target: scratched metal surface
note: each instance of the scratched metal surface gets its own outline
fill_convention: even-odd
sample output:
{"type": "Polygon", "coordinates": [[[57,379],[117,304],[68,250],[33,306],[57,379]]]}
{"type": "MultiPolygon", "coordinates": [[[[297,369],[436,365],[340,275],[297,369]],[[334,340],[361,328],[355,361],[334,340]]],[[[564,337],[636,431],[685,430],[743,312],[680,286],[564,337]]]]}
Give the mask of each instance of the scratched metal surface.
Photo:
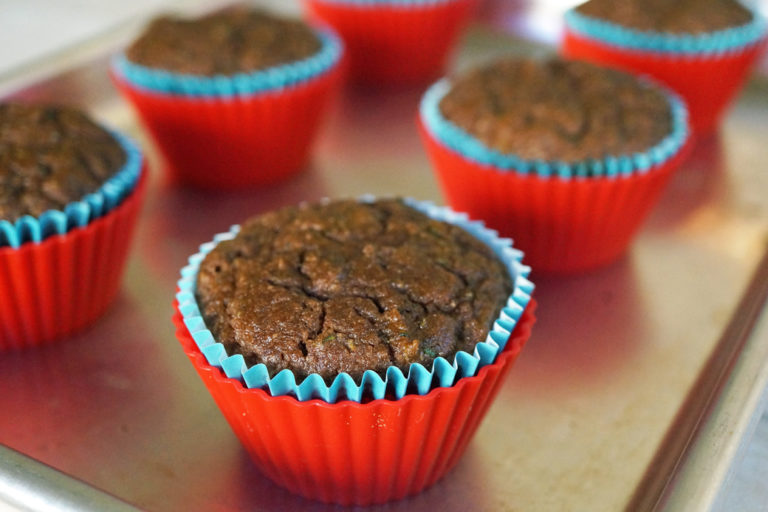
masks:
{"type": "MultiPolygon", "coordinates": [[[[765,360],[732,365],[722,352],[737,358],[747,348],[762,358],[768,341],[748,338],[752,319],[744,310],[761,311],[761,283],[754,284],[768,241],[768,147],[768,78],[755,76],[717,135],[700,142],[690,160],[675,176],[628,254],[615,264],[583,276],[553,279],[534,275],[539,320],[531,340],[462,460],[442,481],[419,496],[383,508],[394,510],[611,510],[644,506],[662,495],[699,430],[717,414],[726,419],[714,437],[722,443],[736,443],[741,432],[738,420],[751,412],[746,401],[731,405],[726,414],[710,403],[722,393],[722,376],[736,378],[736,391],[749,392],[765,369],[765,360]]],[[[304,500],[274,486],[254,468],[174,339],[170,305],[179,268],[202,241],[248,216],[302,200],[373,193],[443,201],[413,124],[420,89],[381,92],[347,91],[322,132],[311,167],[295,179],[268,189],[227,193],[175,189],[166,184],[154,158],[152,181],[120,296],[102,320],[85,332],[63,343],[32,351],[0,355],[0,442],[140,507],[152,510],[324,510],[332,508],[304,500]]],[[[12,95],[29,100],[66,102],[86,107],[99,118],[137,137],[154,154],[130,109],[118,98],[105,75],[107,44],[102,56],[50,78],[19,89],[12,95]]],[[[511,38],[496,21],[510,13],[495,6],[468,35],[455,65],[461,68],[503,52],[544,52],[552,49],[511,38]]],[[[708,454],[713,468],[728,466],[728,455],[708,454]]],[[[697,475],[697,483],[719,485],[711,475],[697,475]]]]}

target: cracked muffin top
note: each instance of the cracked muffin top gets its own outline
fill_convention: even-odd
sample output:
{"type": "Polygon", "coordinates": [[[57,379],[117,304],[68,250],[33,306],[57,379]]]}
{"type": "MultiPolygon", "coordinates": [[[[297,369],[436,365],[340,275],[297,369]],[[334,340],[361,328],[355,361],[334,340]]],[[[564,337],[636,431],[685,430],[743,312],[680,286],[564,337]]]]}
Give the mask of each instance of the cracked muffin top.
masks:
{"type": "Polygon", "coordinates": [[[510,275],[491,249],[459,227],[433,219],[397,200],[379,200],[369,204],[347,199],[323,203],[289,207],[249,219],[234,240],[220,242],[203,260],[197,278],[197,300],[208,328],[230,353],[241,353],[249,364],[265,363],[271,375],[289,368],[299,379],[316,372],[329,381],[343,371],[358,380],[367,369],[383,374],[390,365],[406,371],[409,364],[419,362],[429,368],[436,356],[450,358],[459,350],[472,352],[476,343],[483,341],[513,288],[510,275]]]}
{"type": "Polygon", "coordinates": [[[645,83],[626,73],[579,61],[567,61],[555,58],[540,60],[520,58],[507,58],[484,66],[454,80],[449,91],[441,100],[439,106],[442,116],[479,140],[489,148],[528,160],[559,161],[573,163],[593,158],[597,159],[645,151],[658,143],[672,131],[672,115],[669,102],[660,89],[645,83]]]}
{"type": "Polygon", "coordinates": [[[591,0],[575,8],[577,12],[591,17],[608,21],[633,29],[680,34],[701,34],[748,24],[753,18],[753,14],[736,0],[591,0]]]}
{"type": "Polygon", "coordinates": [[[321,40],[304,22],[276,17],[264,11],[243,6],[230,7],[196,19],[188,19],[166,16],[153,20],[143,33],[126,51],[126,56],[130,61],[147,67],[203,76],[225,75],[262,70],[270,67],[303,59],[317,53],[321,48],[321,40]]]}
{"type": "Polygon", "coordinates": [[[75,109],[64,107],[6,103],[0,105],[0,218],[13,222],[23,215],[39,216],[47,210],[63,210],[66,205],[96,191],[107,180],[123,167],[127,158],[124,150],[111,134],[88,118],[85,114],[75,109]]]}

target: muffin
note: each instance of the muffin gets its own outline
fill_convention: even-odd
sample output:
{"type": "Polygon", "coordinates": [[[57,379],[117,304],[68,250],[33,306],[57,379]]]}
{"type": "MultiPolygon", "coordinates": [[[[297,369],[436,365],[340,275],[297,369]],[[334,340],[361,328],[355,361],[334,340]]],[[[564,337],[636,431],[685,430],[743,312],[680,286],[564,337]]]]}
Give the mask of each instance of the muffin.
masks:
{"type": "Polygon", "coordinates": [[[0,349],[35,345],[63,337],[94,321],[106,308],[118,290],[120,278],[143,189],[142,157],[137,148],[123,136],[103,128],[75,109],[56,106],[0,103],[0,269],[0,287],[6,300],[0,299],[0,349]]]}
{"type": "Polygon", "coordinates": [[[425,83],[436,78],[443,72],[448,58],[477,6],[478,0],[381,0],[372,2],[364,0],[303,0],[308,17],[324,22],[335,28],[344,40],[349,52],[351,79],[357,83],[372,86],[393,86],[425,83]]]}
{"type": "Polygon", "coordinates": [[[515,240],[535,269],[550,272],[575,272],[606,264],[622,254],[672,172],[687,152],[689,137],[684,104],[671,93],[621,72],[574,60],[509,58],[493,62],[452,80],[444,79],[431,86],[422,99],[419,118],[422,136],[450,206],[486,223],[490,227],[515,240]]]}
{"type": "Polygon", "coordinates": [[[174,319],[179,340],[229,422],[262,471],[279,484],[312,499],[347,504],[381,503],[413,494],[438,480],[458,459],[490,403],[504,375],[526,342],[533,319],[527,268],[520,264],[521,253],[490,231],[445,208],[409,200],[379,200],[366,198],[298,205],[257,217],[204,245],[182,272],[174,319]],[[348,476],[350,459],[359,475],[376,475],[358,481],[348,476]]]}
{"type": "Polygon", "coordinates": [[[308,163],[311,147],[333,95],[339,85],[343,49],[339,39],[328,29],[315,29],[299,21],[280,18],[260,10],[236,6],[195,19],[164,17],[154,20],[124,52],[113,59],[111,73],[116,86],[134,106],[164,157],[167,170],[173,180],[201,187],[222,188],[262,185],[282,180],[302,170],[308,163]]]}
{"type": "Polygon", "coordinates": [[[674,2],[662,0],[591,0],[565,13],[566,32],[561,46],[564,56],[589,60],[605,65],[652,77],[676,91],[684,98],[690,110],[691,124],[694,131],[703,134],[716,130],[721,117],[743,84],[766,41],[766,25],[764,19],[735,0],[705,0],[674,2]]]}

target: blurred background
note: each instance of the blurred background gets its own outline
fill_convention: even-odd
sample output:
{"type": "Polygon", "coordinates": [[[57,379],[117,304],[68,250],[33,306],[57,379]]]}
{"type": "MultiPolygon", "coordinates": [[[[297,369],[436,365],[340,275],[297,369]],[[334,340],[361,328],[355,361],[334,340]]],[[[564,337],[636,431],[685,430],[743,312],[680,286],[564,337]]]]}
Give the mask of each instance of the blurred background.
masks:
{"type": "MultiPolygon", "coordinates": [[[[112,37],[134,24],[139,24],[154,13],[180,8],[204,10],[231,2],[215,0],[0,0],[0,77],[3,81],[31,70],[42,61],[49,63],[52,58],[67,62],[66,54],[83,45],[96,38],[112,37]]],[[[581,3],[580,0],[484,0],[481,10],[481,16],[522,37],[542,42],[554,43],[560,35],[562,14],[568,8],[581,3]]],[[[283,0],[271,3],[288,12],[299,12],[299,0],[283,0]]],[[[768,0],[744,1],[768,14],[768,0]]],[[[764,59],[760,67],[764,72],[768,71],[768,60],[764,59]]]]}

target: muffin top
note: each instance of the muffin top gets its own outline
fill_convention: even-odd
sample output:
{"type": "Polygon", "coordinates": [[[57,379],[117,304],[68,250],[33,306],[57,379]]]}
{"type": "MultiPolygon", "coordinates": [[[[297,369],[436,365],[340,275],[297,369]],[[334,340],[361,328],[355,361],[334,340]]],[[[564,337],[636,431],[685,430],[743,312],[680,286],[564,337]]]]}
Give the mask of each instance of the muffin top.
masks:
{"type": "Polygon", "coordinates": [[[0,103],[0,218],[13,222],[23,215],[38,216],[50,209],[62,210],[68,203],[80,200],[88,194],[96,191],[125,164],[127,157],[124,150],[111,134],[88,118],[84,113],[68,107],[0,103]]]}
{"type": "Polygon", "coordinates": [[[590,0],[576,8],[577,12],[591,17],[608,21],[637,30],[663,32],[677,34],[701,34],[747,24],[753,19],[753,14],[736,0],[590,0]]]}
{"type": "Polygon", "coordinates": [[[321,40],[304,22],[276,17],[264,11],[237,5],[196,19],[185,19],[168,16],[158,18],[151,22],[144,32],[126,51],[126,56],[131,62],[152,68],[157,68],[180,73],[208,76],[221,75],[230,75],[242,72],[252,72],[303,59],[317,53],[321,47],[321,40]]]}
{"type": "Polygon", "coordinates": [[[472,352],[477,343],[483,341],[513,288],[509,273],[490,249],[458,226],[432,219],[398,200],[379,200],[370,204],[347,199],[289,207],[249,219],[234,240],[220,242],[201,263],[197,279],[197,300],[207,325],[217,341],[223,343],[230,354],[241,353],[249,364],[265,363],[271,375],[287,368],[300,378],[316,372],[329,381],[343,371],[358,380],[367,369],[383,374],[390,365],[406,371],[409,364],[419,362],[429,367],[436,356],[450,357],[460,350],[472,352]]]}
{"type": "Polygon", "coordinates": [[[592,158],[598,159],[611,155],[621,155],[644,151],[658,143],[672,131],[672,115],[669,101],[659,89],[644,83],[626,73],[599,67],[585,62],[555,59],[541,60],[509,58],[482,67],[454,80],[450,89],[438,104],[442,116],[479,140],[489,148],[528,160],[559,161],[573,163],[592,158]]]}

